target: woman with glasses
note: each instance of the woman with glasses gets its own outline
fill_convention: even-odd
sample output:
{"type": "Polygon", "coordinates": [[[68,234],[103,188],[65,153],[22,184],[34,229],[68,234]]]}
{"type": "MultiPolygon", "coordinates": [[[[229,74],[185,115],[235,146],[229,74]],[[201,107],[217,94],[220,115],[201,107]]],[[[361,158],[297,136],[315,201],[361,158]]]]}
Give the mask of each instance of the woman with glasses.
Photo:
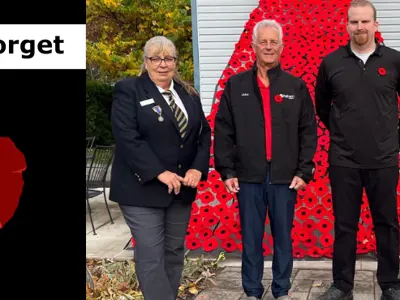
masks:
{"type": "Polygon", "coordinates": [[[115,84],[112,108],[112,128],[116,144],[116,151],[111,176],[110,199],[118,203],[135,241],[134,259],[139,283],[145,300],[176,300],[184,261],[184,244],[186,232],[191,213],[191,204],[195,199],[199,180],[207,180],[211,141],[211,131],[204,114],[199,96],[195,89],[181,80],[177,70],[177,51],[172,41],[162,36],[155,36],[145,44],[142,69],[139,76],[122,80],[115,84]]]}

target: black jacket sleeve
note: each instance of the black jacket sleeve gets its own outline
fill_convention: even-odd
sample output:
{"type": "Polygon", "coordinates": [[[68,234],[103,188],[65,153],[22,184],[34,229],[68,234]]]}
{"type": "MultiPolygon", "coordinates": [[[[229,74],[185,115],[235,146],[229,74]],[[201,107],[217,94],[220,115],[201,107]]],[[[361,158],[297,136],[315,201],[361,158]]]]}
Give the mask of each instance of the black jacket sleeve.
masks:
{"type": "Polygon", "coordinates": [[[141,137],[137,129],[137,115],[135,94],[132,82],[125,81],[121,81],[116,83],[113,94],[112,112],[111,116],[112,130],[118,150],[122,153],[125,160],[132,170],[132,172],[137,174],[141,179],[141,184],[143,184],[154,179],[160,174],[166,170],[158,158],[146,142],[141,137]]]}
{"type": "Polygon", "coordinates": [[[302,82],[300,87],[301,103],[301,114],[299,120],[299,131],[298,129],[299,137],[299,151],[298,168],[296,172],[296,176],[300,177],[307,183],[313,178],[315,169],[315,165],[313,161],[314,156],[316,151],[317,143],[317,132],[316,117],[312,100],[309,91],[304,82],[302,82]]]}
{"type": "Polygon", "coordinates": [[[235,128],[232,114],[230,92],[230,80],[228,80],[220,100],[219,107],[215,117],[214,126],[214,162],[216,171],[220,173],[222,180],[236,177],[235,162],[235,146],[236,142],[235,135],[235,128]]]}
{"type": "Polygon", "coordinates": [[[196,105],[199,112],[201,116],[201,128],[199,133],[198,144],[198,148],[196,156],[194,160],[191,168],[198,170],[202,173],[201,181],[207,180],[208,176],[209,166],[210,153],[211,143],[211,130],[208,122],[203,111],[201,102],[199,97],[194,97],[196,100],[196,105]]]}
{"type": "Polygon", "coordinates": [[[324,125],[328,130],[330,129],[329,124],[329,118],[331,107],[331,90],[330,85],[328,81],[327,76],[326,66],[324,61],[321,62],[316,80],[315,94],[315,98],[316,114],[324,125]]]}

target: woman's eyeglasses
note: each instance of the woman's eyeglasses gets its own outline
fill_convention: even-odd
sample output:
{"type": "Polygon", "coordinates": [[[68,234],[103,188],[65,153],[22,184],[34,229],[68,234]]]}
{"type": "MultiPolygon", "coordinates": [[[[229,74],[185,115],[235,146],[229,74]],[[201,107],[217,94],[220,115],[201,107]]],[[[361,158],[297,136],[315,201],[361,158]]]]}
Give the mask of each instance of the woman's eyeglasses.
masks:
{"type": "Polygon", "coordinates": [[[163,58],[156,56],[154,57],[147,57],[151,62],[152,64],[157,65],[161,64],[162,61],[164,61],[166,65],[171,65],[176,61],[176,57],[168,56],[164,58],[163,58]]]}

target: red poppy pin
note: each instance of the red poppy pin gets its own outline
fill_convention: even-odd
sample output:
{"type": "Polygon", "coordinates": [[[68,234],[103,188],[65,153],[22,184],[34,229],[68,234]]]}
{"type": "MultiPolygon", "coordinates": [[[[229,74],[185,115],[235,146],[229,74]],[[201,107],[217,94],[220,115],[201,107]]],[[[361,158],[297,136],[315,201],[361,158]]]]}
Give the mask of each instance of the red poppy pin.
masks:
{"type": "Polygon", "coordinates": [[[381,67],[381,68],[378,69],[378,72],[381,76],[385,76],[386,74],[386,69],[381,67]]]}
{"type": "Polygon", "coordinates": [[[281,95],[277,94],[279,95],[276,95],[274,99],[277,103],[281,103],[283,99],[281,95]]]}

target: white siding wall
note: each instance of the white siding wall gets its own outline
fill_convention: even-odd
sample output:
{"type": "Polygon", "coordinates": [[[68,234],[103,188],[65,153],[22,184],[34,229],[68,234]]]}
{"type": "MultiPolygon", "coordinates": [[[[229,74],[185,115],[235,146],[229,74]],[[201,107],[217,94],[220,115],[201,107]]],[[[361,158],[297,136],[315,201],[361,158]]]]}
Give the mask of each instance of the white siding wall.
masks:
{"type": "Polygon", "coordinates": [[[213,100],[215,88],[233,52],[235,43],[239,41],[240,36],[243,32],[245,23],[249,20],[250,14],[259,4],[259,0],[197,0],[197,17],[199,52],[199,67],[200,89],[201,97],[205,114],[209,114],[213,100]]]}
{"type": "MultiPolygon", "coordinates": [[[[199,69],[200,91],[204,110],[207,116],[209,114],[213,100],[215,88],[233,52],[235,43],[239,41],[240,36],[244,29],[244,25],[248,21],[250,14],[259,4],[259,0],[197,0],[197,22],[199,61],[199,69]]],[[[385,40],[387,46],[395,48],[400,51],[400,0],[372,0],[378,11],[378,20],[380,24],[379,28],[385,40]]]]}

